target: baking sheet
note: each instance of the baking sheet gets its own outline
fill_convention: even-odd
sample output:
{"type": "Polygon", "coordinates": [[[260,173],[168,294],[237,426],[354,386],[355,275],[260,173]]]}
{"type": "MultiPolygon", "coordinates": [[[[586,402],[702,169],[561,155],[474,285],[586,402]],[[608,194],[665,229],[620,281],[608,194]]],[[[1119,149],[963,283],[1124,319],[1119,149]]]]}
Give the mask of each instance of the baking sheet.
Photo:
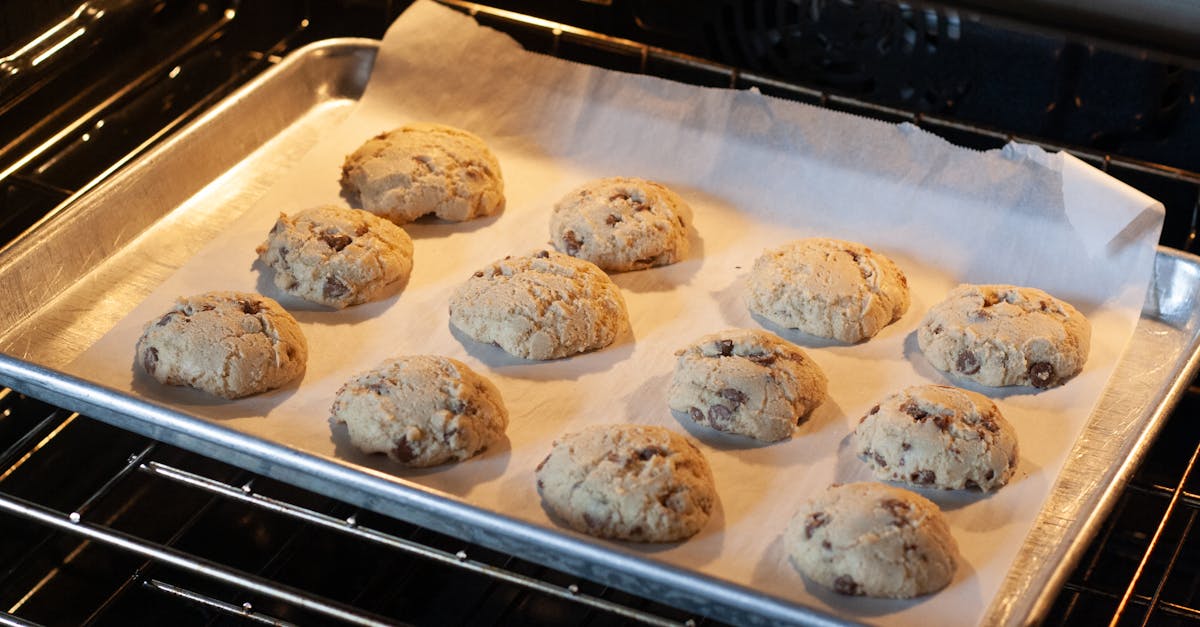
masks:
{"type": "Polygon", "coordinates": [[[320,455],[342,458],[462,497],[471,503],[550,527],[532,488],[532,468],[557,434],[596,421],[646,422],[693,431],[713,465],[723,506],[701,535],[676,547],[629,547],[662,560],[857,619],[917,622],[947,611],[978,618],[993,594],[1131,331],[1141,306],[1162,212],[1152,201],[1071,160],[1020,147],[982,155],[954,148],[924,133],[743,93],[687,87],[528,55],[506,39],[438,7],[418,3],[390,31],[369,90],[360,107],[245,216],[230,227],[69,368],[89,379],[164,402],[227,426],[320,455]],[[946,508],[967,560],[954,585],[934,597],[913,602],[844,599],[810,587],[779,556],[777,534],[799,499],[829,483],[869,477],[845,445],[852,421],[881,396],[908,383],[943,380],[916,352],[913,330],[923,311],[959,280],[1036,284],[1077,303],[1094,321],[1093,354],[1084,373],[1066,387],[1037,394],[1028,389],[1003,391],[999,403],[1022,437],[1022,463],[1014,483],[992,497],[929,493],[946,508]],[[297,312],[311,343],[310,368],[299,386],[230,405],[184,390],[163,390],[132,372],[132,346],[142,326],[180,294],[210,289],[256,289],[276,295],[253,263],[253,251],[279,212],[338,200],[336,176],[343,155],[382,129],[422,118],[470,127],[496,147],[508,184],[509,207],[501,216],[464,225],[423,222],[409,228],[417,244],[414,278],[399,297],[337,313],[307,307],[297,312]],[[703,333],[728,326],[757,326],[740,305],[740,280],[761,249],[801,235],[827,235],[863,241],[894,256],[909,274],[915,300],[909,314],[872,341],[856,346],[834,345],[780,331],[806,347],[831,377],[831,399],[790,443],[761,447],[706,433],[672,417],[664,405],[673,349],[703,333]],[[523,363],[454,336],[446,324],[445,301],[454,284],[496,257],[544,245],[548,208],[558,196],[588,177],[629,174],[658,178],[678,189],[697,212],[693,258],[675,266],[619,276],[633,319],[633,333],[605,351],[548,364],[523,363]],[[345,378],[393,354],[436,352],[464,359],[496,380],[513,415],[508,444],[466,464],[432,471],[397,471],[382,460],[356,455],[325,421],[333,393],[345,378]]]}

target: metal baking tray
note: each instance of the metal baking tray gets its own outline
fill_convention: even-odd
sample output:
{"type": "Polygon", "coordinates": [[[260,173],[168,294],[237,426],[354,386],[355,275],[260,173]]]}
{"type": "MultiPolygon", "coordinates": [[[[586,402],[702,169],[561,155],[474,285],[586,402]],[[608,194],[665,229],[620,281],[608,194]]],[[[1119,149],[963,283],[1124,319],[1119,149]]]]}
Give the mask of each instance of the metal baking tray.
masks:
{"type": "MultiPolygon", "coordinates": [[[[207,242],[250,206],[317,141],[321,130],[340,123],[364,92],[379,42],[365,39],[334,39],[304,47],[218,105],[182,131],[100,185],[69,200],[56,213],[0,253],[0,279],[6,287],[0,317],[0,382],[24,393],[138,433],[391,516],[698,613],[739,624],[772,623],[843,624],[840,619],[755,590],[654,561],[611,544],[588,540],[502,516],[410,482],[270,442],[59,372],[207,242]]],[[[1022,624],[1044,615],[1061,585],[1195,371],[1200,337],[1200,258],[1169,249],[1158,250],[1152,287],[1130,344],[999,591],[982,619],[985,624],[1022,624]]]]}

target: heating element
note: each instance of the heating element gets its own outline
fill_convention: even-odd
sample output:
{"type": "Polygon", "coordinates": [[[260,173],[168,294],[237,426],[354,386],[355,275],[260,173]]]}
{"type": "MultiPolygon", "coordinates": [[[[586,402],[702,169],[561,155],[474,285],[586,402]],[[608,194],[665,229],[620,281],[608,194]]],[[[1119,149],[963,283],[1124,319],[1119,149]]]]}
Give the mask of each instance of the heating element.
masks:
{"type": "MultiPolygon", "coordinates": [[[[598,585],[370,512],[106,425],[4,389],[0,394],[0,582],[0,623],[25,624],[297,623],[534,624],[713,624],[702,616],[598,585]]],[[[125,88],[98,103],[68,103],[47,116],[61,131],[10,136],[0,157],[6,241],[139,154],[290,51],[311,40],[346,34],[379,36],[400,6],[346,3],[349,14],[335,21],[321,2],[305,6],[275,31],[262,32],[253,14],[264,5],[247,2],[216,6],[190,4],[177,15],[157,18],[189,33],[182,47],[136,76],[123,76],[125,88]]],[[[1200,434],[1193,418],[1200,405],[1200,389],[1191,388],[1047,615],[1051,624],[1181,624],[1200,621],[1200,534],[1191,533],[1200,503],[1200,480],[1195,472],[1200,434]]],[[[760,89],[765,93],[893,121],[908,121],[972,148],[995,148],[1014,138],[1058,150],[1055,140],[960,116],[954,108],[904,105],[903,93],[869,100],[820,79],[815,86],[781,70],[740,67],[501,9],[452,2],[482,23],[508,32],[532,50],[621,70],[652,74],[705,85],[760,89]]],[[[1070,152],[1166,202],[1169,216],[1164,242],[1187,251],[1195,245],[1200,179],[1193,165],[1161,162],[1070,144],[1070,152]]],[[[909,10],[924,32],[948,33],[953,14],[909,10]]],[[[30,100],[6,104],[0,119],[15,119],[30,100]]],[[[645,39],[665,42],[663,31],[652,31],[645,39]]],[[[731,60],[757,65],[749,54],[731,60]]],[[[596,9],[588,7],[582,17],[595,20],[596,9]]]]}

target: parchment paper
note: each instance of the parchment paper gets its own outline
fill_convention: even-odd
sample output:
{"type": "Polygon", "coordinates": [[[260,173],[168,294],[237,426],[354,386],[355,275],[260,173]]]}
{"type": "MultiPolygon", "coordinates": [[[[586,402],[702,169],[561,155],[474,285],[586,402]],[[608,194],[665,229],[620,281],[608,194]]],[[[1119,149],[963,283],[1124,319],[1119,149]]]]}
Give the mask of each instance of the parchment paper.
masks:
{"type": "Polygon", "coordinates": [[[261,202],[175,274],[69,368],[97,382],[154,399],[247,433],[399,476],[496,511],[554,528],[535,495],[533,469],[557,436],[589,424],[624,422],[662,425],[695,436],[713,467],[721,503],[705,530],[685,543],[628,547],[649,557],[684,566],[853,619],[918,625],[977,622],[995,592],[1131,334],[1143,302],[1162,218],[1161,205],[1070,157],[1020,145],[983,153],[958,148],[909,125],[893,125],[744,92],[702,88],[583,66],[524,52],[511,40],[441,6],[419,1],[389,29],[365,97],[346,122],[330,132],[261,202]],[[978,389],[995,399],[1020,436],[1021,462],[1012,483],[994,495],[925,492],[945,509],[964,558],[954,582],[940,593],[913,602],[839,597],[803,580],[787,565],[778,536],[801,500],[832,483],[870,479],[847,438],[857,418],[882,397],[906,385],[949,380],[929,366],[916,345],[915,330],[924,312],[958,282],[1000,282],[1038,286],[1077,305],[1093,322],[1092,353],[1082,374],[1061,388],[1038,392],[1032,388],[978,389]],[[696,215],[691,257],[670,267],[616,275],[632,317],[632,330],[603,351],[545,363],[525,362],[451,332],[447,319],[447,298],[457,284],[493,259],[547,246],[549,209],[560,196],[588,179],[614,174],[662,180],[689,201],[696,215]],[[502,163],[508,203],[501,215],[460,225],[425,219],[406,227],[416,242],[414,275],[402,293],[380,302],[334,312],[281,296],[253,253],[279,214],[323,203],[343,203],[337,181],[342,158],[367,138],[408,121],[438,121],[472,130],[491,144],[502,163]],[[333,396],[344,380],[394,355],[439,353],[463,360],[496,382],[512,415],[507,442],[468,462],[421,471],[400,470],[381,456],[362,456],[326,421],[333,396]],[[156,319],[177,296],[214,289],[256,290],[280,300],[299,318],[310,345],[309,367],[300,384],[237,402],[220,401],[191,390],[160,387],[133,367],[134,346],[144,323],[156,319]],[[705,430],[671,414],[664,400],[677,349],[704,333],[726,328],[762,326],[805,347],[830,377],[830,398],[789,441],[767,446],[705,430]],[[893,257],[909,276],[913,303],[905,316],[866,343],[847,346],[772,327],[749,316],[742,302],[744,277],[762,250],[806,235],[858,240],[893,257]]]}

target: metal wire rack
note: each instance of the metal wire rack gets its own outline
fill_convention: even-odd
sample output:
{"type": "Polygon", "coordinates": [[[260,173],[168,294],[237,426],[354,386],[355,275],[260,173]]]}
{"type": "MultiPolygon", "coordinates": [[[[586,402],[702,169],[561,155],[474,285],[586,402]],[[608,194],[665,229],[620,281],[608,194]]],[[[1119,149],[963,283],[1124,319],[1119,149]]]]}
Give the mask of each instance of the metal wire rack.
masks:
{"type": "MultiPolygon", "coordinates": [[[[7,389],[0,391],[0,531],[0,552],[0,624],[66,623],[107,624],[129,615],[199,624],[241,621],[270,624],[312,623],[389,624],[402,620],[418,623],[709,624],[705,619],[374,514],[54,408],[7,389]],[[81,610],[55,607],[67,594],[81,610]],[[86,468],[75,457],[87,450],[86,468]],[[330,577],[326,571],[344,569],[344,575],[330,577]],[[80,588],[80,579],[102,584],[80,588]]],[[[1200,389],[1193,388],[1164,428],[1164,433],[1113,511],[1051,611],[1047,622],[1069,624],[1156,624],[1200,622],[1200,534],[1191,534],[1200,505],[1200,480],[1195,469],[1200,451],[1200,431],[1191,419],[1200,405],[1200,389]]],[[[1165,201],[1171,214],[1189,216],[1190,227],[1174,246],[1193,249],[1200,213],[1200,174],[1109,154],[1051,144],[945,118],[916,114],[782,81],[678,53],[472,3],[446,1],[484,23],[510,33],[530,49],[615,69],[650,74],[705,85],[747,89],[893,121],[908,121],[970,148],[993,148],[1015,139],[1053,149],[1065,149],[1165,201]]],[[[117,162],[124,163],[196,112],[189,109],[117,162]]],[[[286,45],[263,51],[254,67],[275,61],[286,45]]],[[[225,93],[253,71],[253,67],[213,93],[225,93]]],[[[64,191],[52,185],[58,198],[92,185],[94,180],[64,191]]],[[[19,184],[39,188],[36,178],[25,176],[19,184]]]]}

